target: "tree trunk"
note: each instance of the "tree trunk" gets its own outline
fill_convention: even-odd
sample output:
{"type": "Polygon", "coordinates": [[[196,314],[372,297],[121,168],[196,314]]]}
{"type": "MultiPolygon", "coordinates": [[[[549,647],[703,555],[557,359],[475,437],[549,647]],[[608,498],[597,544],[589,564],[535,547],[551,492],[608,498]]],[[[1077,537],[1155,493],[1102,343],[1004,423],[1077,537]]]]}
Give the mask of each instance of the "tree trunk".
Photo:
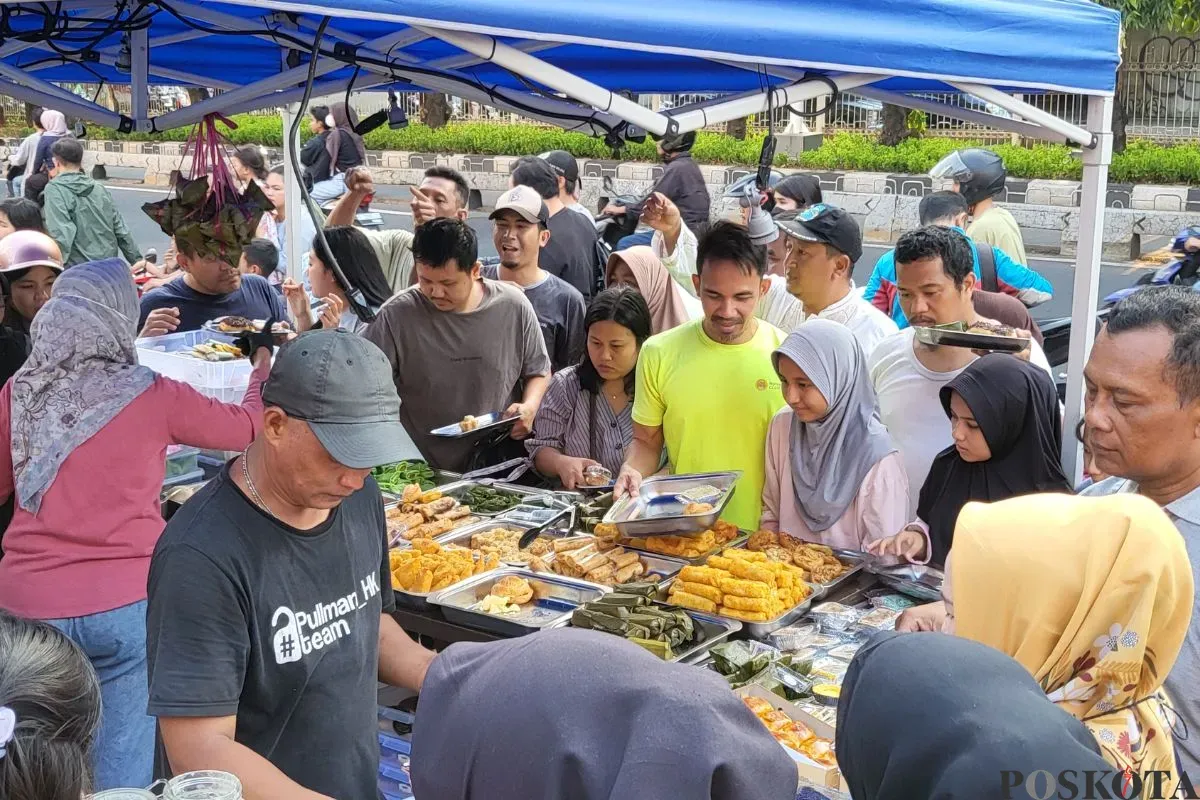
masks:
{"type": "Polygon", "coordinates": [[[210,98],[209,90],[206,88],[200,88],[190,87],[186,89],[190,104],[196,104],[210,98]]]}
{"type": "Polygon", "coordinates": [[[1112,126],[1113,140],[1113,153],[1121,153],[1126,149],[1127,141],[1127,108],[1128,90],[1127,81],[1133,78],[1123,68],[1118,76],[1117,86],[1113,102],[1112,126]]]}
{"type": "Polygon", "coordinates": [[[452,109],[448,98],[445,94],[437,93],[431,93],[421,96],[420,116],[421,122],[430,128],[439,128],[445,126],[451,118],[452,109]]]}
{"type": "Polygon", "coordinates": [[[747,118],[742,117],[726,121],[726,134],[731,137],[737,140],[745,140],[747,133],[747,118]]]}
{"type": "Polygon", "coordinates": [[[24,114],[26,125],[30,127],[34,127],[34,113],[39,110],[40,107],[34,104],[28,103],[24,103],[24,114]]]}
{"type": "Polygon", "coordinates": [[[903,107],[884,103],[882,111],[882,128],[879,135],[879,142],[886,146],[893,146],[897,145],[909,137],[909,132],[907,124],[907,117],[908,111],[903,107]]]}

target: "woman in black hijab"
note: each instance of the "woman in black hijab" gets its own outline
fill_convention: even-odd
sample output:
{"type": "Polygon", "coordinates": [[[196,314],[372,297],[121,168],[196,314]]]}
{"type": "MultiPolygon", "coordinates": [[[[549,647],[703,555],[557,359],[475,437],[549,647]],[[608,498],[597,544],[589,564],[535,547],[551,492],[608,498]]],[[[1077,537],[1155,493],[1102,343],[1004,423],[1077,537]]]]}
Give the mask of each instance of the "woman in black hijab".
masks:
{"type": "Polygon", "coordinates": [[[666,662],[614,635],[565,628],[489,644],[455,643],[432,661],[423,683],[413,733],[411,768],[413,795],[424,800],[795,800],[798,780],[794,761],[716,673],[666,662]]]}
{"type": "Polygon", "coordinates": [[[1023,495],[1046,492],[1072,493],[1072,487],[1059,465],[1062,441],[1061,411],[1055,388],[1047,372],[1023,359],[1003,354],[988,354],[976,360],[939,391],[941,402],[950,420],[954,444],[936,456],[919,496],[917,520],[898,535],[880,541],[872,551],[887,555],[907,556],[911,560],[943,566],[952,544],[955,525],[961,509],[970,501],[995,502],[1023,495]]]}
{"type": "Polygon", "coordinates": [[[1053,704],[1027,670],[1005,654],[978,643],[939,633],[891,633],[880,634],[856,654],[843,681],[837,716],[836,749],[838,764],[853,800],[1021,800],[1044,795],[1047,777],[1041,776],[1032,796],[1025,783],[1031,774],[1042,769],[1054,776],[1073,769],[1079,786],[1085,785],[1084,771],[1108,772],[1111,786],[1112,767],[1100,756],[1095,738],[1082,723],[1053,704]]]}

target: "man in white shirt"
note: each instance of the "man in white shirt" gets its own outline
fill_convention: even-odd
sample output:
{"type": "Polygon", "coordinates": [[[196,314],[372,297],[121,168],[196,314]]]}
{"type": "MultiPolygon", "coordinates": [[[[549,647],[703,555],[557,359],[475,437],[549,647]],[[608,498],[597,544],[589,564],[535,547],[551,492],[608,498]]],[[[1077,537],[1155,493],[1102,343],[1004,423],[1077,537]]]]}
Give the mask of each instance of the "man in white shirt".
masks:
{"type": "MultiPolygon", "coordinates": [[[[973,324],[981,319],[975,312],[972,299],[975,283],[972,252],[966,239],[951,229],[930,226],[902,235],[896,246],[897,282],[901,306],[912,326],[881,342],[867,360],[869,371],[878,400],[881,418],[889,430],[905,462],[910,486],[911,509],[915,510],[920,492],[936,454],[952,444],[950,424],[939,399],[939,390],[978,357],[971,349],[926,345],[915,340],[915,328],[960,322],[973,324]]],[[[1040,346],[1032,340],[1028,359],[1050,373],[1050,367],[1040,346]]]]}
{"type": "Polygon", "coordinates": [[[802,303],[806,319],[821,318],[842,324],[850,330],[865,354],[869,355],[882,340],[897,333],[899,328],[891,319],[868,302],[855,289],[851,274],[855,264],[862,254],[862,231],[851,215],[842,209],[822,203],[809,207],[792,218],[777,220],[780,231],[786,236],[785,259],[788,291],[802,303]]]}

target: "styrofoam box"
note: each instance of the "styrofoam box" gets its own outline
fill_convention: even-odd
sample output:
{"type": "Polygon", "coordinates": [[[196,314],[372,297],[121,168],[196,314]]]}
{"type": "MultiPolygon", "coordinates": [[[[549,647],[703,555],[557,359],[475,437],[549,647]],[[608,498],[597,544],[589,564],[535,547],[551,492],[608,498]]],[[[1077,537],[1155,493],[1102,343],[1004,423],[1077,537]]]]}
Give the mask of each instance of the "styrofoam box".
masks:
{"type": "Polygon", "coordinates": [[[189,356],[183,353],[195,345],[214,340],[230,343],[233,338],[210,331],[197,330],[181,333],[138,339],[136,345],[140,363],[162,375],[188,384],[204,395],[229,403],[237,403],[241,401],[249,384],[252,366],[248,359],[218,362],[211,362],[189,356]]]}

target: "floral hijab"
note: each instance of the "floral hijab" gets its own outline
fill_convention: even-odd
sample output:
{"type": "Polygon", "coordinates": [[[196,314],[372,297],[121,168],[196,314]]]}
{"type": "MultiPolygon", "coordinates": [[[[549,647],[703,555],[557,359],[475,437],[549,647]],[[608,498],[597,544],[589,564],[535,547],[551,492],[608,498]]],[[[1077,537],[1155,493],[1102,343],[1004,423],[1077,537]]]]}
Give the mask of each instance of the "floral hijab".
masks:
{"type": "Polygon", "coordinates": [[[1051,701],[1085,723],[1096,738],[1105,759],[1117,769],[1177,771],[1169,723],[1174,720],[1161,687],[1179,653],[1191,620],[1194,590],[1190,564],[1181,536],[1164,512],[1151,500],[1131,494],[1097,498],[1057,495],[1031,495],[993,504],[970,503],[961,512],[954,541],[951,573],[956,635],[991,646],[1013,657],[1034,675],[1051,701]]]}

